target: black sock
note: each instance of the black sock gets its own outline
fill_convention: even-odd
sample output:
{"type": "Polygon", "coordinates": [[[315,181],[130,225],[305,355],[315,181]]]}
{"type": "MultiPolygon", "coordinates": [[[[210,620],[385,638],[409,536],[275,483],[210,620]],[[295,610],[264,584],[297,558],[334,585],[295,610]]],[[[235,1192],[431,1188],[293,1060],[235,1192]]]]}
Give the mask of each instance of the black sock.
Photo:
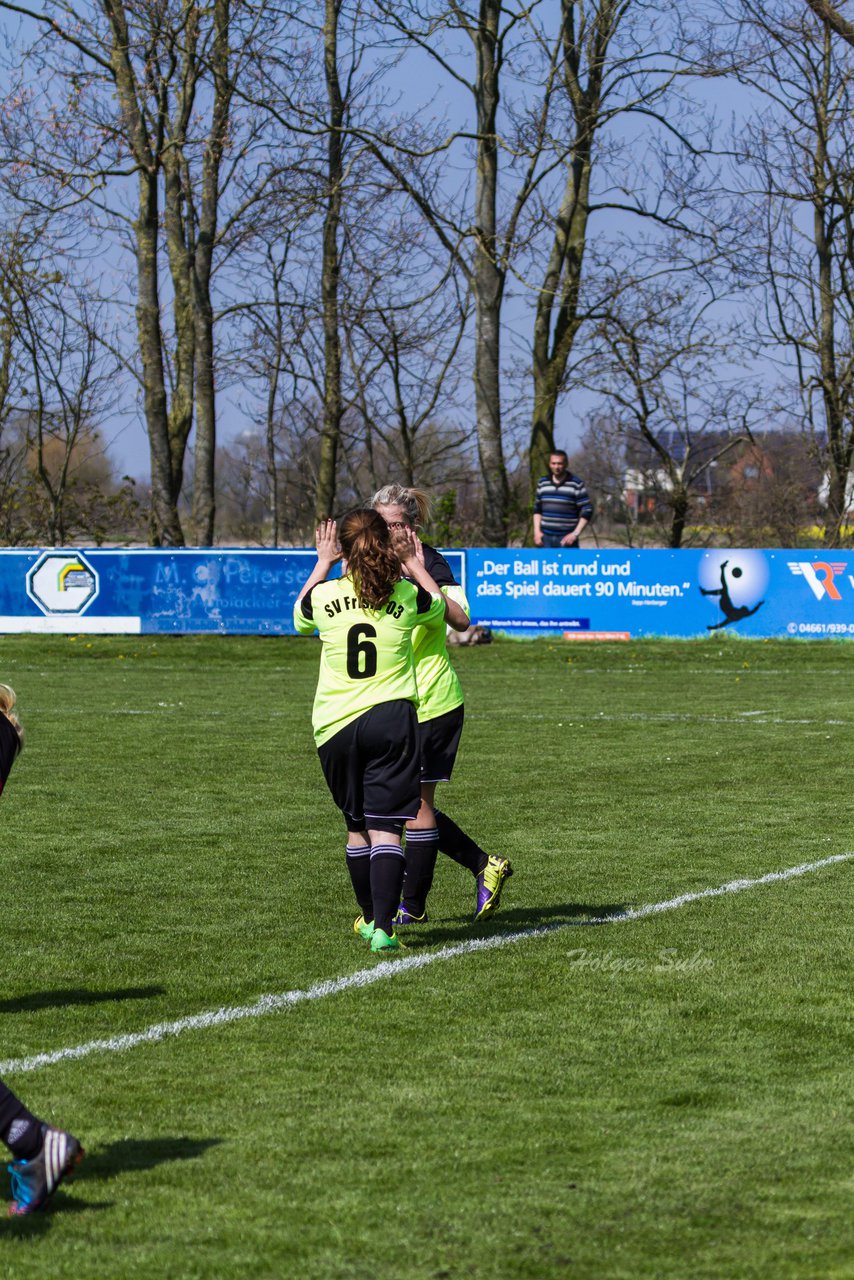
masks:
{"type": "Polygon", "coordinates": [[[38,1154],[43,1144],[42,1131],[42,1122],[28,1111],[22,1102],[0,1081],[0,1138],[8,1147],[16,1159],[29,1159],[38,1154]]]}
{"type": "Polygon", "coordinates": [[[376,929],[381,929],[390,937],[393,932],[393,918],[397,911],[400,901],[405,865],[403,853],[397,844],[376,844],[371,847],[370,864],[370,883],[374,914],[373,918],[376,929]]]}
{"type": "Polygon", "coordinates": [[[447,856],[470,871],[475,877],[483,871],[488,861],[488,854],[447,815],[437,809],[435,813],[436,825],[438,832],[438,849],[447,856]]]}
{"type": "Polygon", "coordinates": [[[347,845],[346,850],[346,863],[357,902],[366,923],[370,923],[373,919],[373,909],[371,891],[370,857],[371,851],[370,846],[361,846],[347,845]]]}
{"type": "Polygon", "coordinates": [[[404,904],[411,915],[420,916],[425,914],[427,897],[432,885],[435,866],[438,850],[438,830],[434,828],[407,829],[405,855],[406,864],[402,894],[404,904]]]}

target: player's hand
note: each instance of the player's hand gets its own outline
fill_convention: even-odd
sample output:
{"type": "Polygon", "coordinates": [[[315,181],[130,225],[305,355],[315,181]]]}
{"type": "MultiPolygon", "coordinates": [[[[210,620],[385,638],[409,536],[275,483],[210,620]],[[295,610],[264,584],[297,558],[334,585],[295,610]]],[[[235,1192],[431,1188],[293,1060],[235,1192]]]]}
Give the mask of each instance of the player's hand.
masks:
{"type": "Polygon", "coordinates": [[[409,527],[393,530],[392,546],[403,566],[414,560],[423,565],[424,561],[424,556],[422,544],[414,530],[409,527]]]}
{"type": "Polygon", "coordinates": [[[336,563],[342,556],[342,551],[337,539],[337,526],[335,521],[331,519],[320,522],[316,530],[316,546],[319,560],[330,565],[336,563]]]}

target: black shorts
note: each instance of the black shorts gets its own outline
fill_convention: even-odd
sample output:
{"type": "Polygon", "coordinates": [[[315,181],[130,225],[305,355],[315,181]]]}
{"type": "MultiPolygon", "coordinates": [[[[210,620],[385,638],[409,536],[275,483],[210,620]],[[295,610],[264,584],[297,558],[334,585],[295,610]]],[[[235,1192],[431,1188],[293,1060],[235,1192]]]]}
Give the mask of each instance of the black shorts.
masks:
{"type": "Polygon", "coordinates": [[[360,831],[373,827],[382,830],[400,831],[404,823],[417,815],[420,805],[418,726],[414,704],[407,700],[396,700],[376,705],[347,725],[318,748],[320,763],[332,796],[344,815],[349,831],[360,831]]]}
{"type": "Polygon", "coordinates": [[[418,727],[421,759],[420,764],[421,782],[437,782],[450,780],[462,733],[464,717],[464,706],[460,706],[431,720],[420,723],[418,727]]]}

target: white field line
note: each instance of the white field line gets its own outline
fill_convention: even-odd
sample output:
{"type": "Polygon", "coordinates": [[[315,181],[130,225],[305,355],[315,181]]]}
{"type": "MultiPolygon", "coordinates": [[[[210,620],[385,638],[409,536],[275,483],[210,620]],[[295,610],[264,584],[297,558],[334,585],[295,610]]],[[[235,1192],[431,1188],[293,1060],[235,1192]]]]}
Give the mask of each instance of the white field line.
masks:
{"type": "MultiPolygon", "coordinates": [[[[850,726],[853,721],[836,718],[821,719],[791,718],[764,711],[746,711],[727,716],[722,715],[687,713],[651,712],[609,714],[602,712],[592,712],[588,715],[576,712],[573,720],[561,722],[566,724],[618,723],[633,722],[663,724],[669,723],[732,724],[744,724],[746,719],[752,718],[753,723],[798,726],[850,726]]],[[[149,709],[118,708],[99,712],[98,715],[122,717],[149,716],[164,716],[174,711],[190,720],[206,721],[215,716],[222,716],[224,712],[205,708],[197,710],[174,706],[149,709]]],[[[536,713],[514,712],[514,720],[542,722],[555,720],[555,713],[536,713]]],[[[298,719],[297,713],[291,710],[282,711],[273,709],[264,712],[264,719],[298,719]]],[[[503,718],[503,713],[471,712],[466,719],[471,722],[503,718]]],[[[88,710],[75,713],[93,715],[88,710]]]]}
{"type": "MultiPolygon", "coordinates": [[[[576,713],[576,722],[621,722],[634,721],[656,723],[680,722],[691,723],[729,724],[743,723],[746,717],[766,717],[760,723],[795,725],[822,725],[845,726],[852,722],[839,719],[793,719],[765,711],[748,711],[725,715],[666,712],[629,712],[612,714],[596,711],[588,714],[576,713]]],[[[113,708],[97,713],[98,715],[122,717],[137,716],[162,716],[173,711],[194,719],[206,719],[226,714],[218,710],[184,708],[177,705],[147,709],[113,708]]],[[[514,712],[514,719],[540,722],[554,719],[554,712],[544,713],[514,712]]],[[[293,711],[265,710],[264,719],[297,718],[293,711]]],[[[500,719],[503,713],[471,712],[467,719],[480,720],[500,719]]],[[[86,710],[73,710],[67,713],[92,716],[93,712],[86,710]]],[[[68,718],[64,710],[63,717],[68,718]]]]}
{"type": "MultiPolygon", "coordinates": [[[[698,723],[743,724],[746,717],[764,717],[760,719],[754,719],[754,723],[762,724],[834,726],[850,725],[850,721],[837,718],[814,719],[785,717],[768,711],[747,711],[728,716],[718,716],[710,714],[651,712],[609,714],[596,712],[585,718],[590,724],[598,720],[620,722],[633,720],[660,723],[675,722],[698,723]]],[[[514,712],[514,718],[520,718],[514,712]]]]}
{"type": "MultiPolygon", "coordinates": [[[[848,726],[853,722],[837,718],[816,719],[783,717],[770,712],[758,711],[742,712],[727,716],[710,714],[663,712],[628,712],[613,714],[595,711],[588,714],[573,712],[574,719],[567,719],[557,724],[565,724],[626,723],[631,722],[665,724],[670,723],[733,724],[745,725],[745,717],[755,717],[749,723],[805,726],[848,726]]],[[[555,722],[556,713],[526,713],[522,711],[514,711],[513,718],[519,721],[555,722]]],[[[467,718],[472,721],[483,721],[502,718],[501,713],[474,712],[467,718]]]]}
{"type": "MultiPolygon", "coordinates": [[[[623,666],[614,668],[600,667],[573,667],[573,678],[585,677],[595,677],[602,674],[632,677],[651,673],[654,668],[638,663],[629,663],[623,666]]],[[[694,676],[730,676],[734,671],[738,674],[746,668],[725,667],[721,668],[706,667],[702,668],[681,668],[679,673],[694,676]]],[[[826,677],[845,676],[850,674],[848,669],[836,669],[806,668],[798,667],[798,675],[814,677],[822,680],[826,677]]],[[[792,670],[750,667],[750,678],[790,676],[792,670]]],[[[743,656],[749,657],[749,653],[745,653],[743,656]]]]}
{"type": "MultiPolygon", "coordinates": [[[[671,712],[624,712],[612,714],[596,711],[587,714],[575,713],[575,719],[564,723],[623,722],[729,724],[743,724],[746,718],[762,717],[756,723],[804,726],[850,726],[853,721],[839,718],[793,718],[768,710],[747,710],[726,715],[717,715],[709,713],[671,712]]],[[[96,714],[107,716],[158,716],[174,711],[192,719],[206,719],[227,714],[223,710],[187,707],[180,703],[171,703],[145,709],[123,708],[112,708],[96,714]]],[[[514,719],[540,722],[554,720],[555,712],[543,713],[516,711],[514,719]]],[[[264,713],[264,719],[282,718],[287,719],[298,718],[293,710],[268,709],[264,713]]],[[[466,718],[472,721],[484,721],[500,718],[503,713],[471,711],[466,718]]],[[[87,709],[62,710],[63,718],[74,714],[91,716],[95,713],[87,709]]]]}
{"type": "Polygon", "coordinates": [[[139,1032],[91,1041],[71,1047],[0,1062],[0,1075],[29,1073],[45,1067],[102,1053],[123,1052],[143,1045],[156,1043],[192,1031],[205,1030],[286,1010],[304,1002],[322,999],[349,990],[358,989],[459,956],[494,950],[520,942],[546,937],[571,928],[622,923],[677,909],[703,899],[718,897],[777,882],[790,880],[854,858],[852,851],[749,879],[741,879],[606,916],[557,923],[479,939],[471,939],[435,950],[377,963],[370,968],[337,978],[325,980],[306,989],[262,995],[252,1004],[215,1010],[153,1025],[139,1032]]]}

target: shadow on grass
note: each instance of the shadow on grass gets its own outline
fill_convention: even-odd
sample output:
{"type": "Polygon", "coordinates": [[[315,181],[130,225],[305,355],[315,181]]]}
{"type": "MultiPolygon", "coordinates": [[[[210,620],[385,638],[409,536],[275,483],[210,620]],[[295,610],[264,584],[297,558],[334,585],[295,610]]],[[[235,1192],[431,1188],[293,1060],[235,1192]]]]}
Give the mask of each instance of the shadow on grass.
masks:
{"type": "Polygon", "coordinates": [[[49,1231],[56,1214],[75,1214],[104,1211],[113,1207],[114,1202],[88,1202],[77,1193],[81,1184],[106,1180],[122,1174],[144,1171],[169,1162],[199,1158],[209,1149],[222,1143],[221,1138],[193,1139],[185,1137],[163,1137],[150,1139],[120,1139],[87,1155],[74,1181],[75,1192],[67,1195],[64,1184],[49,1203],[46,1209],[25,1217],[0,1219],[0,1238],[37,1238],[49,1231]]]}
{"type": "Polygon", "coordinates": [[[220,1138],[193,1139],[185,1137],[162,1137],[149,1139],[135,1138],[120,1139],[87,1155],[82,1174],[86,1181],[104,1180],[122,1173],[144,1171],[164,1163],[198,1158],[222,1142],[220,1138]]]}
{"type": "Polygon", "coordinates": [[[474,924],[470,917],[456,917],[405,931],[407,945],[432,946],[438,944],[458,941],[470,937],[475,938],[527,929],[573,923],[580,926],[600,920],[618,916],[628,909],[629,903],[590,904],[582,903],[562,903],[534,907],[502,909],[494,916],[480,923],[474,924]]]}
{"type": "Polygon", "coordinates": [[[626,911],[630,904],[624,902],[603,904],[569,903],[520,908],[501,908],[497,914],[491,918],[491,923],[500,924],[511,924],[517,927],[536,927],[540,925],[607,918],[618,916],[626,911]]]}
{"type": "Polygon", "coordinates": [[[102,1003],[146,999],[165,994],[166,989],[158,986],[124,988],[108,991],[95,991],[78,988],[40,992],[0,1001],[0,1013],[10,1013],[23,1012],[80,1005],[92,1005],[102,1003]]]}
{"type": "MultiPolygon", "coordinates": [[[[57,1214],[76,1214],[105,1211],[114,1207],[113,1202],[88,1202],[75,1195],[68,1195],[64,1190],[60,1189],[45,1209],[23,1217],[8,1217],[0,1220],[0,1240],[21,1239],[37,1239],[47,1234],[53,1226],[53,1220],[57,1214]]],[[[0,1206],[0,1213],[5,1211],[0,1206]]]]}

